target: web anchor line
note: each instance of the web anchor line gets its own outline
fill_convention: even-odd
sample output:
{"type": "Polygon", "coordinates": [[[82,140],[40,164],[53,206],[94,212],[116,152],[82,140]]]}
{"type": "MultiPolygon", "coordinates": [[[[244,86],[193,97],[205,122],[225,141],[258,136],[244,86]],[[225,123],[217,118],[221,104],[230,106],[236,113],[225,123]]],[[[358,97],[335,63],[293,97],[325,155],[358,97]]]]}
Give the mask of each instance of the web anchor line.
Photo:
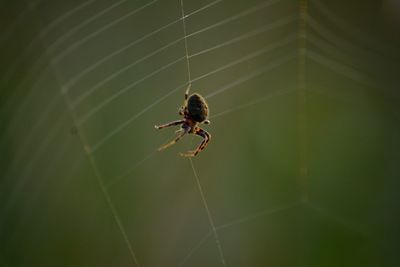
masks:
{"type": "Polygon", "coordinates": [[[189,85],[191,85],[192,82],[191,77],[190,65],[188,49],[187,38],[186,23],[183,4],[183,0],[180,1],[181,5],[182,17],[183,31],[184,35],[185,53],[187,65],[187,67],[188,81],[189,85]]]}
{"type": "MultiPolygon", "coordinates": [[[[203,204],[206,211],[207,215],[212,231],[217,247],[219,254],[222,266],[226,267],[226,263],[224,255],[222,249],[220,239],[218,235],[217,229],[215,225],[214,220],[212,216],[205,196],[198,176],[192,160],[189,156],[189,161],[195,178],[198,189],[200,193],[203,204]]],[[[188,49],[187,36],[185,16],[183,0],[180,1],[181,5],[182,20],[185,48],[185,52],[187,67],[188,83],[189,87],[192,84],[190,67],[190,63],[188,49]]]]}
{"type": "Polygon", "coordinates": [[[215,223],[212,216],[201,185],[200,180],[194,166],[192,159],[189,156],[189,159],[193,173],[195,177],[196,181],[202,200],[204,206],[208,217],[209,222],[211,226],[213,235],[217,246],[222,266],[226,267],[226,263],[221,244],[220,240],[215,223]]]}

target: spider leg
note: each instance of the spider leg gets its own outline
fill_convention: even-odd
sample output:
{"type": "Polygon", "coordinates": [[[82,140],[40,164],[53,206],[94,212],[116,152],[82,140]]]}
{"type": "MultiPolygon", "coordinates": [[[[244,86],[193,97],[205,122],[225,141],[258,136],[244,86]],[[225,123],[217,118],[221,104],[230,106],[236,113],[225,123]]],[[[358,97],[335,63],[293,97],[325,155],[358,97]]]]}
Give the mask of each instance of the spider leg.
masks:
{"type": "Polygon", "coordinates": [[[188,153],[180,153],[181,156],[188,157],[194,157],[206,147],[211,138],[211,136],[208,132],[204,130],[199,127],[196,127],[194,130],[194,134],[198,135],[204,138],[202,142],[200,144],[196,149],[197,150],[186,152],[188,153]]]}
{"type": "Polygon", "coordinates": [[[187,112],[186,108],[187,110],[187,101],[189,96],[189,92],[191,88],[191,84],[190,82],[185,92],[184,97],[184,101],[182,107],[179,109],[178,114],[181,115],[185,115],[186,111],[187,112]]]}
{"type": "Polygon", "coordinates": [[[166,124],[160,125],[155,125],[156,130],[157,129],[161,129],[172,126],[178,125],[183,123],[185,121],[183,120],[177,120],[166,124]]]}
{"type": "Polygon", "coordinates": [[[190,82],[185,92],[184,99],[185,103],[184,101],[184,106],[186,106],[186,104],[189,94],[189,92],[191,88],[191,84],[190,82]]]}
{"type": "Polygon", "coordinates": [[[159,148],[158,147],[158,151],[160,151],[169,147],[173,145],[181,139],[188,131],[187,129],[182,128],[179,132],[180,132],[172,141],[164,145],[159,148]]]}

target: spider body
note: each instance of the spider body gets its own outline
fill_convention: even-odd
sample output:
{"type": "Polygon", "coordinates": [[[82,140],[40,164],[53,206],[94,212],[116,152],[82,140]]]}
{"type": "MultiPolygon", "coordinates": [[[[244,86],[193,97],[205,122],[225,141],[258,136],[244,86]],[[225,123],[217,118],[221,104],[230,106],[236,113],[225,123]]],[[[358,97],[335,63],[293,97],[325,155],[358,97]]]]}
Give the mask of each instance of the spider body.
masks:
{"type": "Polygon", "coordinates": [[[186,118],[191,119],[196,122],[201,123],[205,121],[207,119],[208,115],[208,106],[205,100],[201,95],[194,93],[188,98],[187,105],[188,113],[186,118]]]}
{"type": "Polygon", "coordinates": [[[185,117],[181,120],[174,121],[163,125],[155,126],[156,129],[162,129],[168,127],[177,125],[181,125],[181,129],[177,131],[178,134],[174,140],[163,146],[158,149],[162,150],[174,144],[182,138],[186,134],[194,134],[198,135],[203,138],[203,140],[196,150],[185,153],[182,153],[179,155],[184,156],[191,157],[195,156],[205,148],[210,140],[211,136],[208,132],[197,126],[200,123],[208,124],[211,122],[207,120],[209,113],[209,109],[207,104],[204,98],[200,94],[195,93],[189,96],[190,84],[186,90],[184,98],[184,102],[183,106],[179,110],[179,115],[185,117]]]}

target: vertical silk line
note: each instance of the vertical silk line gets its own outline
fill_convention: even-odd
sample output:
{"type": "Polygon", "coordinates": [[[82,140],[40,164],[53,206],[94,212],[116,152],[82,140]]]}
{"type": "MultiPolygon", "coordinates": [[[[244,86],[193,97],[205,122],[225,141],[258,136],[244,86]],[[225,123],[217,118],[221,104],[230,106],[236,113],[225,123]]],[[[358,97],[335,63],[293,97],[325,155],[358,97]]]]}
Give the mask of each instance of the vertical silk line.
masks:
{"type": "MultiPolygon", "coordinates": [[[[220,241],[215,224],[206,200],[200,181],[193,163],[192,159],[189,156],[189,161],[195,178],[198,189],[200,193],[203,204],[206,211],[209,222],[212,229],[212,231],[217,247],[222,265],[222,266],[226,267],[226,264],[220,241]]],[[[183,4],[183,0],[180,1],[181,5],[181,8],[183,28],[185,48],[187,67],[188,81],[189,86],[192,82],[191,78],[190,65],[188,49],[187,38],[186,25],[184,8],[183,4]]]]}
{"type": "Polygon", "coordinates": [[[183,4],[183,0],[180,1],[181,5],[181,10],[183,26],[184,39],[185,47],[186,59],[187,65],[187,67],[188,79],[190,85],[192,81],[191,78],[190,66],[189,57],[188,48],[187,39],[186,24],[184,10],[183,4]]]}
{"type": "Polygon", "coordinates": [[[299,160],[299,172],[301,191],[301,198],[304,203],[309,202],[308,181],[308,168],[307,135],[307,115],[306,108],[307,104],[306,93],[306,80],[305,82],[306,68],[305,70],[307,36],[306,36],[308,4],[307,0],[299,0],[299,22],[298,57],[298,91],[297,95],[298,113],[298,126],[299,160]]]}
{"type": "Polygon", "coordinates": [[[209,222],[211,226],[215,241],[217,245],[218,250],[220,257],[221,262],[224,267],[226,267],[226,264],[220,241],[215,224],[210,211],[204,194],[202,188],[199,178],[194,166],[192,159],[189,156],[189,160],[192,168],[193,173],[195,177],[196,181],[202,200],[204,206],[208,217],[209,222]]]}

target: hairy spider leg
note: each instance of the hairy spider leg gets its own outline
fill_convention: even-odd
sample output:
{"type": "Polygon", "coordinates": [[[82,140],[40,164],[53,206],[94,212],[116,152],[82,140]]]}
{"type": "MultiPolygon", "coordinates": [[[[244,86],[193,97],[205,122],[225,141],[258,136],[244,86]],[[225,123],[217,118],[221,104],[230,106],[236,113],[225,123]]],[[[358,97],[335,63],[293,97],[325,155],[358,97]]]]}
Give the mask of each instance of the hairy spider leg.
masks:
{"type": "Polygon", "coordinates": [[[179,141],[190,129],[191,128],[182,128],[178,131],[176,132],[180,133],[176,136],[176,138],[170,142],[159,148],[158,147],[158,151],[160,151],[169,147],[173,145],[179,141]]]}
{"type": "Polygon", "coordinates": [[[183,121],[185,120],[177,120],[175,121],[161,125],[155,125],[155,128],[158,129],[162,129],[167,127],[179,125],[185,122],[183,121]]]}
{"type": "Polygon", "coordinates": [[[196,150],[192,151],[188,151],[187,153],[180,153],[181,156],[188,157],[194,157],[206,147],[211,138],[211,135],[206,131],[199,127],[195,127],[194,132],[194,134],[198,135],[204,138],[203,139],[203,140],[196,150]]]}

